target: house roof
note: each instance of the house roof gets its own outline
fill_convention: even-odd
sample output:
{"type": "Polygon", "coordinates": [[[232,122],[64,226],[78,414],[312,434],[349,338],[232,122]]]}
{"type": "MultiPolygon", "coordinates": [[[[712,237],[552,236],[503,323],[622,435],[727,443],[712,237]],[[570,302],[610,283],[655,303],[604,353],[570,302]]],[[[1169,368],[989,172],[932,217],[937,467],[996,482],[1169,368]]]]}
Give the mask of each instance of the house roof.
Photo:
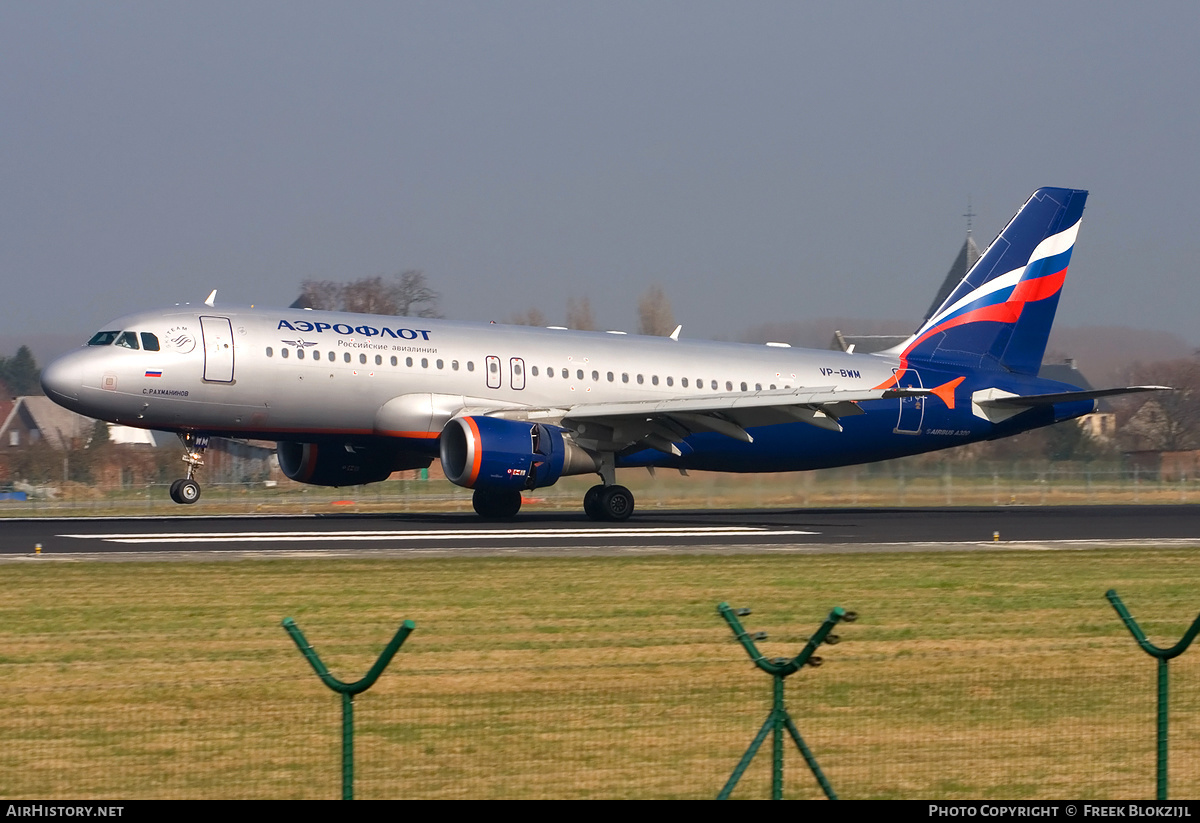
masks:
{"type": "Polygon", "coordinates": [[[64,448],[79,440],[89,438],[95,423],[94,419],[77,414],[58,405],[45,396],[24,396],[16,398],[0,429],[0,442],[7,438],[8,433],[13,429],[36,430],[41,438],[56,448],[64,448]]]}

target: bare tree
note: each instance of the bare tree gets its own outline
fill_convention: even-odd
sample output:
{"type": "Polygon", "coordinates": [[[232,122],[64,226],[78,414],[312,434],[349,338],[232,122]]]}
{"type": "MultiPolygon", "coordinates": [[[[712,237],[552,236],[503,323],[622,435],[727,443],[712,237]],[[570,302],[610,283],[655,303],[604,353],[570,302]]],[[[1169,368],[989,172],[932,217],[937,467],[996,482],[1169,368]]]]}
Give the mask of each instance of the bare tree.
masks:
{"type": "Polygon", "coordinates": [[[1200,358],[1193,357],[1155,363],[1135,369],[1138,383],[1172,386],[1174,391],[1131,396],[1118,403],[1118,431],[1127,448],[1169,451],[1187,450],[1200,448],[1200,358]]]}
{"type": "Polygon", "coordinates": [[[532,307],[522,313],[517,315],[512,316],[508,322],[513,325],[536,326],[547,326],[548,322],[544,314],[538,308],[532,307]]]}
{"type": "Polygon", "coordinates": [[[443,316],[438,309],[439,293],[428,287],[424,273],[418,270],[408,270],[399,275],[397,281],[391,285],[390,292],[397,314],[404,316],[439,318],[443,316]]]}
{"type": "Polygon", "coordinates": [[[568,328],[577,330],[594,331],[597,327],[589,298],[585,296],[581,298],[568,298],[567,305],[567,315],[566,324],[568,328]]]}
{"type": "Polygon", "coordinates": [[[668,300],[662,288],[657,285],[652,285],[642,296],[639,300],[638,308],[639,320],[639,333],[644,335],[663,336],[669,335],[677,325],[668,300]]]}
{"type": "Polygon", "coordinates": [[[442,316],[438,309],[439,293],[429,288],[424,273],[417,270],[410,270],[389,278],[378,276],[342,283],[330,281],[303,281],[301,296],[292,306],[326,310],[338,310],[362,313],[433,318],[442,316]]]}
{"type": "Polygon", "coordinates": [[[329,281],[306,280],[302,283],[300,296],[292,304],[291,308],[310,308],[318,310],[340,310],[342,303],[342,295],[346,284],[329,281]]]}

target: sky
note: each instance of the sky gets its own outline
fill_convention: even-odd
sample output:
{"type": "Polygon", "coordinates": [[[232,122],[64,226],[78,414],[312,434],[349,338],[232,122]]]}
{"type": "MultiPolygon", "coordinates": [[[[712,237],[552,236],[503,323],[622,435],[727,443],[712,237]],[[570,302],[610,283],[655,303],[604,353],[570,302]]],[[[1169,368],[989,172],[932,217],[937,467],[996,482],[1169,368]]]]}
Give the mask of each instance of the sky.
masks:
{"type": "Polygon", "coordinates": [[[441,309],[453,319],[502,322],[534,306],[560,321],[569,298],[587,297],[604,327],[635,330],[637,298],[653,283],[663,286],[686,336],[735,339],[757,324],[832,316],[919,321],[965,237],[969,202],[976,239],[986,245],[1037,186],[1066,186],[1091,190],[1058,317],[1061,324],[1133,326],[1170,331],[1199,346],[1200,265],[1199,50],[1200,4],[1193,2],[705,2],[514,2],[69,2],[8,0],[0,12],[0,333],[87,335],[121,314],[218,295],[217,305],[288,305],[305,279],[350,280],[419,268],[442,294],[441,309]]]}

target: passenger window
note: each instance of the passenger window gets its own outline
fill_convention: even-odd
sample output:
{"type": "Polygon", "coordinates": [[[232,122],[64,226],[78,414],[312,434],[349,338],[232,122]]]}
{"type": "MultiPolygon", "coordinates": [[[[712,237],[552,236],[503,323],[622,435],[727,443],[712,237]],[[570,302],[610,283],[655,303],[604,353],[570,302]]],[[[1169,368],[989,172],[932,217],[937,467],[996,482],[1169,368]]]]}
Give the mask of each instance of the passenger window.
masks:
{"type": "Polygon", "coordinates": [[[360,364],[366,365],[367,361],[367,356],[364,354],[360,354],[359,359],[360,364]]]}
{"type": "Polygon", "coordinates": [[[436,368],[440,370],[443,369],[444,365],[444,361],[440,359],[439,358],[436,362],[436,368]]]}
{"type": "Polygon", "coordinates": [[[629,377],[628,373],[622,373],[622,374],[621,378],[623,383],[628,383],[629,381],[629,377]]]}
{"type": "MultiPolygon", "coordinates": [[[[539,374],[539,370],[537,366],[531,366],[531,375],[536,378],[539,374]]],[[[454,368],[457,368],[456,364],[454,368]]]]}
{"type": "Polygon", "coordinates": [[[467,371],[469,372],[473,372],[474,370],[474,365],[473,361],[468,361],[467,364],[467,371]]]}
{"type": "Polygon", "coordinates": [[[659,378],[657,375],[653,375],[651,379],[652,384],[656,386],[659,384],[659,378]]]}
{"type": "Polygon", "coordinates": [[[303,360],[305,357],[305,352],[303,348],[298,349],[296,353],[297,359],[303,360]]]}
{"type": "Polygon", "coordinates": [[[408,367],[412,367],[413,365],[413,358],[409,357],[407,357],[405,361],[406,366],[408,367]]]}
{"type": "Polygon", "coordinates": [[[390,365],[394,367],[398,365],[398,358],[395,356],[391,356],[390,361],[390,365]]]}
{"type": "Polygon", "coordinates": [[[748,388],[746,383],[745,382],[741,382],[740,387],[741,392],[746,392],[748,388]]]}
{"type": "Polygon", "coordinates": [[[577,380],[583,381],[584,377],[584,373],[582,369],[578,369],[580,370],[577,370],[577,380]]]}
{"type": "Polygon", "coordinates": [[[375,358],[375,363],[377,366],[382,365],[382,356],[380,355],[376,355],[375,358]]]}
{"type": "Polygon", "coordinates": [[[592,379],[595,383],[599,381],[599,372],[594,370],[592,373],[592,379]]]}
{"type": "Polygon", "coordinates": [[[347,353],[344,353],[344,362],[346,363],[350,363],[351,361],[351,356],[349,352],[345,352],[347,353]]]}
{"type": "Polygon", "coordinates": [[[563,368],[561,371],[561,376],[564,380],[569,378],[569,373],[567,369],[563,368]]]}
{"type": "Polygon", "coordinates": [[[142,332],[141,335],[142,348],[147,351],[160,351],[160,345],[157,336],[152,333],[142,332]]]}
{"type": "Polygon", "coordinates": [[[120,334],[116,341],[115,345],[135,350],[139,349],[136,333],[125,331],[120,334]]]}
{"type": "Polygon", "coordinates": [[[266,350],[266,356],[270,358],[271,357],[273,357],[273,348],[271,347],[267,347],[266,350]]]}
{"type": "Polygon", "coordinates": [[[689,384],[688,378],[685,377],[681,379],[681,385],[683,388],[687,388],[689,384]]]}
{"type": "Polygon", "coordinates": [[[424,368],[428,368],[429,363],[427,358],[422,358],[420,362],[421,367],[424,368]]]}
{"type": "Polygon", "coordinates": [[[644,379],[642,374],[637,374],[636,379],[637,383],[640,385],[644,383],[644,379]]]}
{"type": "MultiPolygon", "coordinates": [[[[451,367],[453,371],[459,371],[459,361],[453,360],[451,363],[451,367]]],[[[534,372],[536,377],[536,366],[534,372]]]]}
{"type": "Polygon", "coordinates": [[[111,345],[120,333],[119,331],[99,331],[89,341],[87,345],[92,346],[104,346],[111,345]]]}
{"type": "Polygon", "coordinates": [[[668,376],[666,379],[666,384],[668,387],[672,387],[674,382],[672,376],[668,376]]]}
{"type": "Polygon", "coordinates": [[[282,359],[287,359],[289,355],[289,350],[285,348],[280,350],[280,355],[282,359]]]}
{"type": "Polygon", "coordinates": [[[733,389],[733,385],[731,381],[727,381],[726,384],[726,390],[728,391],[732,391],[733,389]]]}

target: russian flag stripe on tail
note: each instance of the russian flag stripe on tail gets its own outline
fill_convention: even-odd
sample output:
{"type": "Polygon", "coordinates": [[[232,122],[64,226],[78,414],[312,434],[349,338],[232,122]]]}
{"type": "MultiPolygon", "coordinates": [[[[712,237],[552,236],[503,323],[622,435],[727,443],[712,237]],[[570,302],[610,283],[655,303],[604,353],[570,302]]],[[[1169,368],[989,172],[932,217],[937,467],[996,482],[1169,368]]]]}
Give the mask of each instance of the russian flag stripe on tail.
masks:
{"type": "Polygon", "coordinates": [[[1057,188],[1038,188],[934,314],[904,343],[893,351],[905,362],[930,362],[938,364],[1036,374],[1041,364],[1087,196],[1087,191],[1057,188]]]}

